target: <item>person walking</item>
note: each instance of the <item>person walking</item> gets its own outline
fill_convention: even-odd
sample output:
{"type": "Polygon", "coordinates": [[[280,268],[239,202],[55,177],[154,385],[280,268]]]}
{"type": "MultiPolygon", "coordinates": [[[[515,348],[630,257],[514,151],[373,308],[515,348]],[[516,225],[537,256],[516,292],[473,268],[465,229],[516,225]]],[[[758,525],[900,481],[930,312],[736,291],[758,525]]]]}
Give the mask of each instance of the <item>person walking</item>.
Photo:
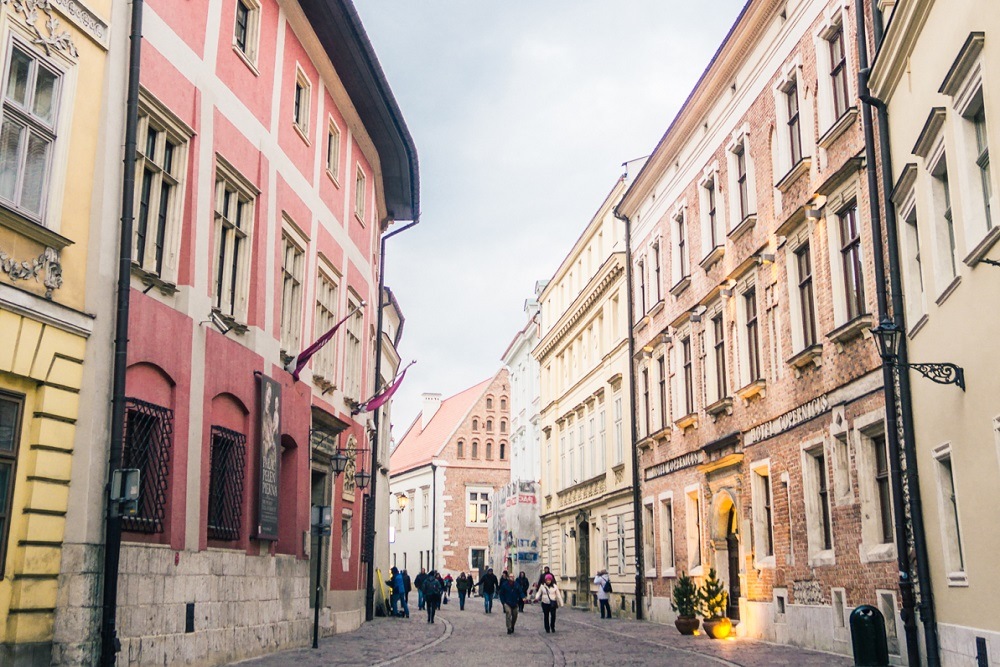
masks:
{"type": "Polygon", "coordinates": [[[556,611],[558,607],[563,606],[563,599],[560,591],[555,581],[555,577],[550,573],[545,573],[543,583],[539,588],[535,595],[535,600],[540,602],[542,608],[545,633],[555,632],[556,611]]]}
{"type": "Polygon", "coordinates": [[[599,603],[601,618],[611,619],[612,617],[609,599],[613,590],[608,573],[606,569],[600,569],[595,577],[593,582],[597,587],[597,596],[599,603]]]}
{"type": "Polygon", "coordinates": [[[392,592],[391,599],[392,613],[394,617],[397,616],[409,617],[408,604],[405,594],[405,582],[403,576],[395,566],[391,570],[392,577],[390,583],[392,592]],[[396,610],[400,602],[402,606],[402,612],[396,610]]]}
{"type": "Polygon", "coordinates": [[[466,598],[473,586],[473,581],[471,576],[467,576],[463,570],[455,581],[455,585],[459,598],[461,612],[464,608],[466,598]]]}
{"type": "Polygon", "coordinates": [[[546,576],[547,575],[551,574],[549,566],[545,566],[542,572],[539,577],[538,581],[536,585],[536,589],[540,589],[544,583],[546,576]]]}
{"type": "Polygon", "coordinates": [[[519,611],[523,613],[524,607],[524,602],[530,587],[530,583],[524,571],[521,571],[516,581],[517,584],[521,592],[521,598],[519,601],[519,611]]]}
{"type": "Polygon", "coordinates": [[[523,594],[520,586],[517,581],[505,571],[503,574],[498,587],[498,595],[505,613],[507,632],[513,635],[519,612],[519,608],[523,606],[523,594]]]}
{"type": "Polygon", "coordinates": [[[440,606],[443,589],[441,580],[434,570],[423,579],[423,593],[424,601],[427,613],[428,623],[434,623],[435,614],[440,606]]]}
{"type": "Polygon", "coordinates": [[[454,579],[450,573],[445,576],[443,580],[444,584],[444,602],[447,603],[450,598],[454,579]]]}
{"type": "Polygon", "coordinates": [[[480,587],[480,592],[484,599],[484,605],[485,613],[490,614],[492,611],[494,597],[499,584],[499,580],[493,572],[493,568],[488,568],[486,572],[475,586],[480,587]]]}
{"type": "Polygon", "coordinates": [[[422,567],[420,572],[416,577],[413,582],[418,592],[418,610],[424,610],[425,606],[425,602],[423,590],[423,584],[427,577],[426,569],[422,567]]]}
{"type": "MultiPolygon", "coordinates": [[[[412,583],[409,575],[406,569],[403,569],[401,572],[403,579],[404,588],[403,593],[405,603],[408,609],[408,597],[412,589],[412,583]]],[[[408,611],[407,616],[408,618],[408,611]]]]}

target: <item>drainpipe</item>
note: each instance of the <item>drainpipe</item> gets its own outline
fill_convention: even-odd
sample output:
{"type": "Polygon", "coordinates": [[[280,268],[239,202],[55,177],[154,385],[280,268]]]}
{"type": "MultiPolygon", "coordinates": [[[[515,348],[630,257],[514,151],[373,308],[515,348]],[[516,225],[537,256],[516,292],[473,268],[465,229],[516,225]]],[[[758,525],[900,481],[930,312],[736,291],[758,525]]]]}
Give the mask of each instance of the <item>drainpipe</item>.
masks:
{"type": "Polygon", "coordinates": [[[105,488],[106,514],[102,604],[100,665],[107,667],[113,667],[120,645],[116,631],[118,579],[121,544],[121,518],[118,507],[110,502],[112,472],[121,467],[125,420],[125,403],[129,315],[131,257],[134,211],[135,172],[142,31],[143,0],[133,0],[132,5],[122,187],[122,198],[117,287],[117,307],[112,379],[112,405],[110,437],[108,479],[105,488]]]}
{"type": "MultiPolygon", "coordinates": [[[[370,466],[371,476],[369,496],[371,507],[363,516],[364,525],[363,532],[366,542],[369,559],[366,575],[366,589],[365,604],[366,622],[374,619],[375,518],[377,498],[376,494],[378,476],[377,471],[379,465],[378,454],[380,439],[381,415],[382,407],[373,412],[373,431],[370,456],[370,466]]],[[[380,389],[381,381],[382,349],[382,338],[384,297],[386,240],[418,224],[419,217],[408,224],[381,236],[380,245],[378,291],[377,298],[378,302],[374,377],[375,394],[380,389]]]]}
{"type": "Polygon", "coordinates": [[[435,570],[436,552],[436,476],[437,466],[431,462],[432,482],[432,495],[431,499],[432,513],[431,527],[432,531],[431,540],[432,547],[431,552],[430,561],[428,565],[430,571],[435,570]]]}
{"type": "MultiPolygon", "coordinates": [[[[920,666],[919,639],[915,615],[915,600],[908,534],[912,530],[918,583],[921,594],[920,614],[924,629],[928,667],[936,667],[940,664],[923,522],[922,506],[913,445],[912,407],[908,372],[896,373],[890,364],[883,363],[883,390],[887,417],[892,415],[886,437],[889,458],[902,616],[909,666],[920,666]],[[901,453],[906,462],[906,486],[909,493],[910,523],[906,519],[907,506],[904,497],[903,473],[900,469],[901,453]],[[902,427],[903,443],[897,425],[902,427]],[[899,384],[898,403],[895,387],[899,384]]],[[[879,321],[888,316],[883,242],[874,133],[871,109],[873,105],[878,109],[880,155],[882,163],[882,186],[886,220],[885,240],[893,319],[901,331],[905,331],[898,253],[898,240],[894,205],[891,199],[891,156],[888,137],[888,120],[885,105],[868,95],[869,64],[863,0],[855,0],[859,69],[858,78],[865,142],[866,166],[872,233],[873,252],[879,321]]],[[[880,12],[875,11],[873,21],[877,45],[883,36],[880,12]]],[[[900,344],[899,363],[907,364],[906,335],[900,344]]]]}
{"type": "Polygon", "coordinates": [[[633,330],[634,316],[634,306],[631,237],[631,220],[626,216],[621,214],[617,206],[613,210],[614,216],[625,223],[626,275],[628,328],[627,332],[629,372],[628,372],[630,404],[630,422],[632,471],[634,542],[636,554],[635,559],[636,572],[635,577],[636,620],[644,620],[645,573],[642,521],[642,514],[638,450],[636,444],[638,439],[637,416],[634,404],[636,394],[635,371],[635,342],[633,330]]]}

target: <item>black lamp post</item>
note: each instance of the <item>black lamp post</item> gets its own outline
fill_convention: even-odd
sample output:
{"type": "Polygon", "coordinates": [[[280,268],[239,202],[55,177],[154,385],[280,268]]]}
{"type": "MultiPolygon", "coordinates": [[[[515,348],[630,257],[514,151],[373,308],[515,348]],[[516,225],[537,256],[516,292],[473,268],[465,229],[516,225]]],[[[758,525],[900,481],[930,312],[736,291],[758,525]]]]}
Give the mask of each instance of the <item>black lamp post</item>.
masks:
{"type": "Polygon", "coordinates": [[[356,486],[360,489],[364,490],[368,485],[371,479],[372,475],[368,472],[364,470],[359,470],[355,475],[355,480],[356,486]]]}
{"type": "Polygon", "coordinates": [[[941,363],[911,363],[903,364],[898,361],[900,345],[903,334],[899,327],[889,318],[883,318],[877,327],[870,330],[874,337],[880,355],[884,363],[896,369],[912,369],[934,382],[940,384],[955,384],[965,392],[964,368],[949,362],[941,363]]]}

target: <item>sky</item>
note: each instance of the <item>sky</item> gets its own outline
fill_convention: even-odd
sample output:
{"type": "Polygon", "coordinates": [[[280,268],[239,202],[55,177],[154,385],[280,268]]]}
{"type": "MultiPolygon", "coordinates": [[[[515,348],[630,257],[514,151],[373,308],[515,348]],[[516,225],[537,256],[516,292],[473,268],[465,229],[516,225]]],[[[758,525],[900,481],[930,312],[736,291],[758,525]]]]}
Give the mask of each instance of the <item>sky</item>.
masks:
{"type": "Polygon", "coordinates": [[[421,186],[421,224],[387,241],[386,284],[395,292],[405,319],[400,351],[404,364],[416,359],[392,404],[393,437],[399,440],[421,409],[421,393],[436,392],[448,397],[493,375],[502,365],[501,356],[526,321],[524,301],[533,296],[534,282],[552,275],[622,173],[622,163],[651,153],[737,16],[744,0],[717,0],[711,3],[687,0],[354,0],[417,148],[421,186]]]}

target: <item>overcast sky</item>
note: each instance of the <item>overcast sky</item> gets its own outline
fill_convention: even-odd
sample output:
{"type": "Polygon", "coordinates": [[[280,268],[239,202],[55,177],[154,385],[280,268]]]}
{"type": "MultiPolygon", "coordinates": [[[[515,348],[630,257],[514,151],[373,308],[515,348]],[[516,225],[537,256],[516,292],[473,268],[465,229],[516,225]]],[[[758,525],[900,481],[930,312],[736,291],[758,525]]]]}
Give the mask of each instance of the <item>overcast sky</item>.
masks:
{"type": "Polygon", "coordinates": [[[446,397],[489,377],[501,366],[501,354],[526,321],[523,306],[537,279],[549,279],[620,175],[623,162],[651,152],[737,16],[744,0],[720,0],[710,3],[688,0],[354,0],[417,146],[421,183],[421,224],[387,242],[386,284],[395,291],[406,321],[400,350],[404,361],[417,360],[400,389],[393,408],[394,437],[399,438],[420,410],[422,392],[440,392],[446,397]]]}

